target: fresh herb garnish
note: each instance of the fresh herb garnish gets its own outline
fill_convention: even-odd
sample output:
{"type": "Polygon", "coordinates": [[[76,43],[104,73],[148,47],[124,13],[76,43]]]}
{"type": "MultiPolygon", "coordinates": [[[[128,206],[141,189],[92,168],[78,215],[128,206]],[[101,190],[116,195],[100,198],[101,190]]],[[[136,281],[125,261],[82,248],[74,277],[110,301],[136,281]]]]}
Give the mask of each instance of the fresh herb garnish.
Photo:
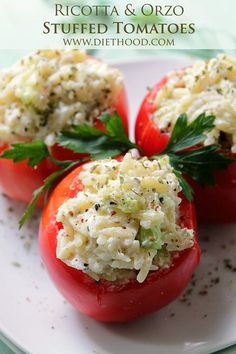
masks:
{"type": "Polygon", "coordinates": [[[73,161],[75,162],[68,163],[67,167],[62,168],[48,176],[44,181],[43,185],[34,191],[33,196],[33,197],[28,205],[19,221],[19,228],[21,228],[27,220],[31,218],[32,215],[36,205],[38,199],[43,192],[44,192],[48,193],[51,188],[57,179],[67,171],[78,164],[78,161],[73,161]]]}
{"type": "MultiPolygon", "coordinates": [[[[12,144],[8,150],[5,150],[1,157],[12,160],[15,162],[26,160],[29,166],[33,167],[39,164],[43,159],[48,158],[52,160],[55,164],[59,166],[59,170],[47,177],[41,187],[34,191],[32,199],[19,222],[20,228],[31,217],[38,199],[43,192],[47,195],[56,180],[66,172],[80,163],[90,160],[96,160],[115,156],[125,152],[130,149],[135,148],[140,150],[138,146],[130,141],[126,133],[121,119],[116,112],[112,115],[105,114],[101,118],[101,122],[105,129],[102,131],[87,124],[78,125],[73,127],[71,131],[62,131],[57,142],[60,146],[65,147],[77,153],[86,154],[90,154],[85,157],[75,160],[62,161],[55,159],[50,150],[44,142],[40,141],[35,141],[31,143],[22,143],[12,144]]],[[[221,170],[226,168],[235,161],[220,153],[218,145],[201,146],[206,138],[205,133],[214,128],[214,116],[203,113],[188,125],[188,119],[186,114],[180,115],[176,122],[166,148],[160,154],[152,156],[153,159],[159,159],[161,155],[167,154],[187,200],[192,200],[193,196],[193,190],[185,178],[184,174],[188,175],[202,185],[214,185],[214,171],[221,170]]],[[[149,247],[158,247],[160,240],[160,230],[144,230],[140,229],[140,240],[149,247]]]]}
{"type": "Polygon", "coordinates": [[[179,152],[183,150],[194,146],[202,142],[206,139],[206,135],[202,134],[214,128],[214,123],[215,117],[211,115],[207,116],[204,112],[196,118],[193,122],[188,125],[188,118],[186,114],[181,114],[178,118],[173,129],[168,143],[166,147],[162,153],[166,154],[179,152]]]}
{"type": "Polygon", "coordinates": [[[9,159],[13,160],[15,162],[19,162],[25,160],[27,160],[27,164],[32,167],[33,167],[37,165],[44,159],[50,155],[49,151],[46,145],[43,141],[38,140],[30,143],[20,143],[12,144],[10,148],[10,149],[5,150],[1,156],[2,158],[9,159]]]}
{"type": "MultiPolygon", "coordinates": [[[[168,143],[166,147],[161,154],[168,154],[170,163],[174,169],[174,172],[178,178],[184,194],[187,200],[192,200],[193,196],[193,191],[191,187],[184,177],[185,174],[191,177],[201,185],[214,185],[214,171],[218,170],[222,170],[226,168],[235,161],[220,153],[218,145],[198,146],[205,141],[206,137],[205,133],[212,129],[214,126],[215,117],[211,115],[207,116],[204,112],[196,118],[193,122],[188,125],[187,123],[188,119],[186,113],[179,116],[174,127],[168,143]]],[[[156,155],[152,157],[158,160],[160,155],[156,155]]]]}
{"type": "Polygon", "coordinates": [[[203,146],[191,151],[188,151],[177,154],[169,154],[170,162],[174,169],[181,172],[185,173],[190,176],[194,179],[201,185],[214,185],[214,179],[213,172],[216,170],[221,170],[227,168],[233,161],[224,155],[219,153],[219,147],[216,145],[211,145],[207,146],[203,146]]]}
{"type": "Polygon", "coordinates": [[[89,161],[90,159],[95,160],[111,157],[121,154],[132,148],[138,148],[137,145],[131,142],[126,134],[122,121],[118,114],[116,112],[112,115],[105,114],[101,118],[101,122],[104,127],[104,131],[101,131],[87,124],[78,125],[73,127],[71,131],[63,131],[60,135],[57,142],[60,146],[66,147],[74,152],[84,154],[90,154],[86,157],[80,158],[77,160],[71,160],[63,161],[55,159],[47,145],[42,141],[36,141],[29,143],[20,143],[14,144],[1,155],[2,158],[10,159],[16,162],[26,160],[29,166],[34,167],[46,158],[48,158],[61,168],[49,176],[45,179],[43,185],[34,191],[32,198],[19,222],[20,229],[23,225],[32,215],[38,199],[43,192],[47,195],[50,190],[57,179],[72,168],[82,162],[89,161]]]}
{"type": "Polygon", "coordinates": [[[172,171],[174,172],[178,179],[184,195],[187,200],[190,201],[193,199],[194,192],[192,188],[183,175],[182,172],[176,170],[172,171]]]}
{"type": "Polygon", "coordinates": [[[126,134],[122,121],[116,112],[112,115],[105,114],[100,118],[106,128],[106,132],[101,131],[97,129],[86,124],[81,125],[73,127],[73,131],[66,131],[62,132],[59,138],[59,145],[66,147],[78,153],[87,153],[92,154],[90,158],[95,160],[114,156],[133,148],[138,148],[137,145],[131,142],[126,134]]]}

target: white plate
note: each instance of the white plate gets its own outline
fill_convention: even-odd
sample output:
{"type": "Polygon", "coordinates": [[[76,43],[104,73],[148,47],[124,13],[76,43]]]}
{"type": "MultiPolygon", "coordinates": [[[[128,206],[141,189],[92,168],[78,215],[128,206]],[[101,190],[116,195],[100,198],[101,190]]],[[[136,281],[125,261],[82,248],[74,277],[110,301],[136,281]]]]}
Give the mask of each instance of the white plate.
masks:
{"type": "MultiPolygon", "coordinates": [[[[201,263],[196,273],[195,279],[196,285],[189,287],[188,295],[177,300],[161,311],[134,322],[120,325],[112,325],[99,323],[78,313],[68,304],[62,298],[55,289],[42,265],[37,248],[37,220],[33,220],[28,227],[17,231],[17,221],[24,208],[22,204],[11,201],[1,195],[0,200],[0,277],[1,281],[0,300],[0,331],[21,348],[28,352],[35,354],[119,354],[130,353],[141,354],[145,353],[152,354],[209,353],[236,342],[236,273],[225,267],[224,259],[234,259],[236,268],[236,225],[201,227],[200,232],[201,243],[203,252],[201,263]]],[[[147,86],[154,84],[160,77],[171,69],[183,67],[189,64],[190,60],[170,57],[152,60],[122,63],[118,66],[124,71],[126,79],[133,118],[147,86]]]]}

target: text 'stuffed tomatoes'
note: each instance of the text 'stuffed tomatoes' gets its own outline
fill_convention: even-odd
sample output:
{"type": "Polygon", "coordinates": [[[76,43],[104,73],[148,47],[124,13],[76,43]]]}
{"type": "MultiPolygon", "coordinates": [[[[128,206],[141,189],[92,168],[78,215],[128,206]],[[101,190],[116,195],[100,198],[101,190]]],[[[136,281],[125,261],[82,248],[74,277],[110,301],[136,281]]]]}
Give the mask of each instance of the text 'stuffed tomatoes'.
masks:
{"type": "Polygon", "coordinates": [[[187,285],[195,268],[199,261],[199,254],[194,207],[182,197],[179,197],[180,188],[178,180],[169,164],[168,157],[164,156],[157,161],[153,161],[143,158],[138,160],[127,154],[123,157],[87,163],[75,169],[59,183],[52,193],[42,215],[39,234],[39,244],[44,263],[52,279],[59,290],[72,305],[81,312],[98,320],[116,322],[128,321],[157,310],[174,300],[187,285]]]}
{"type": "MultiPolygon", "coordinates": [[[[60,160],[77,159],[82,155],[75,154],[65,148],[60,147],[56,144],[58,135],[64,130],[69,131],[72,127],[86,123],[100,129],[104,129],[98,119],[103,113],[117,111],[122,119],[125,128],[128,133],[128,112],[126,96],[120,71],[84,54],[78,50],[40,50],[24,58],[7,70],[0,71],[0,88],[1,92],[0,115],[0,152],[10,148],[13,143],[28,143],[34,141],[42,141],[47,145],[55,158],[60,160]]],[[[4,158],[0,158],[0,185],[3,192],[12,198],[27,202],[32,198],[32,193],[43,184],[43,180],[59,167],[47,158],[33,167],[27,165],[27,161],[13,162],[4,158]]],[[[38,201],[39,206],[42,206],[42,196],[38,201]]]]}
{"type": "MultiPolygon", "coordinates": [[[[212,59],[207,62],[198,62],[191,67],[178,71],[173,72],[164,78],[148,92],[142,103],[137,117],[135,130],[136,142],[148,156],[161,152],[166,146],[169,140],[170,135],[178,117],[185,112],[189,123],[193,122],[202,112],[215,117],[213,129],[207,132],[205,138],[204,145],[209,145],[214,144],[219,145],[221,151],[224,155],[236,160],[236,136],[235,121],[236,111],[234,103],[235,96],[236,60],[226,55],[220,55],[216,58],[212,59]]],[[[235,186],[236,176],[236,164],[234,163],[222,171],[214,171],[215,182],[214,186],[203,186],[191,179],[189,180],[194,190],[197,213],[200,220],[208,222],[236,222],[236,190],[235,186]]]]}

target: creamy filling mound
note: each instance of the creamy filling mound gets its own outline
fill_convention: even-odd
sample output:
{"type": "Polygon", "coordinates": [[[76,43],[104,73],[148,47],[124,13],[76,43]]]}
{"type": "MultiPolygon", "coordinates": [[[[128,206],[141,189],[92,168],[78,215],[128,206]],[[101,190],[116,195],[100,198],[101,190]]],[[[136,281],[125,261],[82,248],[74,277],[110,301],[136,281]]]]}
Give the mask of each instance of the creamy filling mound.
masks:
{"type": "Polygon", "coordinates": [[[197,62],[192,66],[180,71],[171,72],[168,76],[168,81],[157,94],[154,103],[156,109],[153,115],[154,122],[164,131],[171,131],[175,123],[178,116],[183,113],[187,113],[190,123],[203,112],[216,117],[215,122],[215,128],[208,133],[205,141],[205,145],[218,143],[224,148],[231,149],[232,153],[236,153],[236,59],[224,54],[222,54],[206,62],[202,61],[197,62]]]}
{"type": "Polygon", "coordinates": [[[123,281],[136,277],[138,282],[143,283],[150,271],[155,271],[161,268],[170,266],[174,256],[178,256],[178,252],[193,246],[194,233],[192,229],[182,228],[178,225],[180,199],[178,194],[181,189],[177,178],[173,172],[166,155],[157,161],[151,161],[145,157],[140,159],[135,158],[128,152],[120,162],[114,159],[108,159],[86,164],[79,177],[85,187],[76,196],[65,201],[60,207],[55,219],[63,225],[59,232],[57,239],[57,257],[70,266],[83,271],[96,280],[105,279],[111,281],[123,281]]]}
{"type": "Polygon", "coordinates": [[[11,67],[0,71],[0,141],[9,143],[19,141],[27,141],[39,139],[44,140],[49,146],[54,144],[57,134],[64,129],[68,129],[73,125],[80,124],[86,122],[90,123],[102,113],[113,108],[122,84],[122,76],[119,70],[110,67],[106,64],[87,57],[85,53],[79,50],[40,50],[24,58],[11,67]]]}

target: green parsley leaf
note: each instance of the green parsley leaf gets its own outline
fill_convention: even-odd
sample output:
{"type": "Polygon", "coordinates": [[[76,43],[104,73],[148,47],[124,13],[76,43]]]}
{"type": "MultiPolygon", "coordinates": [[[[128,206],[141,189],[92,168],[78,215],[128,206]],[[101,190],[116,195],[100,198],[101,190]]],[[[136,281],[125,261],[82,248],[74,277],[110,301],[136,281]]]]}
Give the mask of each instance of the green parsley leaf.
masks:
{"type": "Polygon", "coordinates": [[[193,193],[194,193],[192,188],[185,178],[184,178],[182,173],[180,171],[174,170],[174,172],[178,179],[184,195],[187,200],[187,201],[191,201],[193,198],[193,193]]]}
{"type": "Polygon", "coordinates": [[[96,128],[93,127],[87,124],[80,124],[82,125],[77,125],[73,127],[73,128],[76,133],[76,134],[78,137],[86,139],[86,138],[91,139],[92,137],[96,137],[103,136],[104,134],[104,133],[96,128]]]}
{"type": "Polygon", "coordinates": [[[98,160],[105,159],[116,156],[120,154],[120,150],[118,149],[109,149],[105,150],[95,154],[92,154],[91,157],[93,160],[98,160]]]}
{"type": "Polygon", "coordinates": [[[43,192],[47,192],[48,193],[57,179],[66,172],[78,164],[78,161],[73,161],[75,162],[68,163],[67,167],[61,169],[53,173],[47,177],[44,181],[43,185],[34,191],[33,196],[31,200],[23,214],[19,221],[19,228],[21,228],[27,220],[31,218],[36,205],[38,199],[43,192]]]}
{"type": "Polygon", "coordinates": [[[133,148],[134,143],[131,143],[125,131],[123,123],[120,117],[116,111],[113,115],[106,114],[102,115],[101,120],[104,124],[109,136],[117,139],[121,142],[122,142],[128,146],[130,145],[131,148],[133,148]]]}
{"type": "Polygon", "coordinates": [[[36,166],[37,165],[43,160],[50,155],[48,149],[46,145],[43,141],[33,141],[35,142],[25,143],[20,143],[12,144],[10,148],[4,151],[2,155],[1,154],[1,158],[10,159],[14,161],[15,162],[19,162],[25,160],[27,160],[27,164],[32,167],[36,166]]]}
{"type": "Polygon", "coordinates": [[[95,136],[87,137],[85,138],[80,136],[80,132],[78,135],[75,131],[73,132],[62,132],[62,133],[59,138],[59,145],[67,148],[77,153],[85,153],[94,154],[99,153],[104,150],[105,150],[104,144],[108,141],[108,137],[104,134],[100,136],[95,136]]]}
{"type": "Polygon", "coordinates": [[[152,157],[157,160],[159,155],[168,154],[171,166],[172,166],[182,188],[184,195],[189,202],[193,197],[193,191],[191,187],[184,177],[184,173],[189,176],[201,185],[214,185],[214,172],[218,170],[223,170],[236,161],[220,153],[219,146],[215,145],[202,146],[198,146],[199,143],[203,143],[206,139],[206,135],[205,133],[214,128],[214,123],[215,117],[211,115],[207,115],[204,112],[188,125],[188,118],[186,114],[183,114],[179,116],[174,127],[168,143],[166,147],[161,154],[152,157]]]}
{"type": "Polygon", "coordinates": [[[187,124],[188,120],[187,116],[184,112],[184,114],[180,115],[177,120],[174,127],[169,141],[166,147],[163,152],[167,154],[170,152],[178,152],[201,143],[206,139],[206,135],[202,134],[214,128],[214,123],[215,117],[211,115],[207,115],[204,113],[200,115],[191,123],[189,125],[187,124]]]}
{"type": "Polygon", "coordinates": [[[27,206],[27,207],[19,221],[19,229],[21,229],[25,222],[32,217],[33,213],[34,210],[38,199],[41,194],[46,188],[44,185],[34,191],[33,196],[33,197],[30,202],[27,206]]]}
{"type": "Polygon", "coordinates": [[[59,146],[64,146],[77,153],[90,154],[89,156],[73,161],[74,160],[62,161],[58,160],[53,157],[47,147],[43,142],[39,141],[27,144],[13,144],[13,149],[7,150],[5,153],[6,158],[9,158],[16,162],[27,159],[30,166],[36,166],[43,158],[48,157],[56,164],[60,167],[60,169],[47,177],[41,187],[34,191],[32,199],[25,211],[19,222],[20,229],[26,221],[31,217],[39,197],[44,192],[48,193],[57,179],[67,171],[78,164],[78,163],[87,161],[91,159],[97,160],[115,156],[132,148],[137,148],[137,146],[129,140],[124,129],[122,121],[118,114],[114,113],[113,115],[104,115],[101,119],[107,132],[103,132],[87,124],[78,125],[73,127],[72,131],[65,131],[61,133],[58,139],[59,146]]]}
{"type": "Polygon", "coordinates": [[[183,152],[176,154],[169,153],[170,164],[173,166],[175,170],[185,173],[202,185],[214,185],[214,177],[213,172],[217,170],[222,170],[226,168],[235,161],[222,154],[219,153],[219,147],[216,145],[211,145],[207,146],[203,146],[197,149],[183,152]]]}
{"type": "Polygon", "coordinates": [[[101,121],[103,122],[106,132],[103,132],[86,124],[78,126],[74,126],[72,131],[64,131],[60,134],[59,139],[59,145],[66,147],[71,150],[77,153],[87,153],[91,154],[91,159],[98,159],[115,156],[128,150],[132,148],[138,148],[137,145],[131,142],[126,134],[122,120],[116,112],[112,115],[106,114],[101,117],[101,121]]]}

